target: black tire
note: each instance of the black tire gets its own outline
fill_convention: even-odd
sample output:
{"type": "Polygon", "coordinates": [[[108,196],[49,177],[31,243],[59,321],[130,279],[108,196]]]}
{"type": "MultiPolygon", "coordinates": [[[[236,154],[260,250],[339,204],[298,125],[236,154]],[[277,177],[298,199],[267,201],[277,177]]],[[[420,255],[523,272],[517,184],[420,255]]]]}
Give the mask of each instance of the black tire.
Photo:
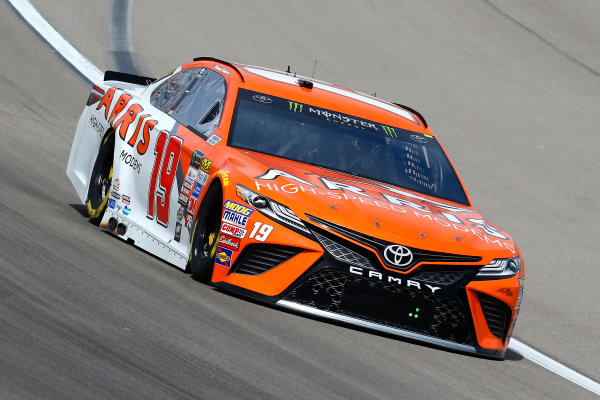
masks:
{"type": "Polygon", "coordinates": [[[195,222],[191,240],[189,263],[192,276],[197,280],[204,283],[210,283],[215,260],[220,230],[220,224],[222,216],[222,196],[219,186],[212,186],[209,190],[202,202],[195,222]]]}
{"type": "Polygon", "coordinates": [[[99,226],[106,209],[112,182],[113,163],[114,151],[114,131],[110,130],[104,137],[100,146],[96,160],[91,175],[86,205],[89,218],[92,223],[99,226]]]}

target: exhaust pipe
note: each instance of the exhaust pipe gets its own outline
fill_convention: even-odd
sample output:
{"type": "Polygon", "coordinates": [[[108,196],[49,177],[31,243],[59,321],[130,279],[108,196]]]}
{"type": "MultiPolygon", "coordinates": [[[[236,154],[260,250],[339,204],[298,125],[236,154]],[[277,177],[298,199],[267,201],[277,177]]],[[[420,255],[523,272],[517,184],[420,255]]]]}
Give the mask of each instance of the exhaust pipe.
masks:
{"type": "Polygon", "coordinates": [[[117,233],[122,236],[125,235],[125,234],[127,230],[127,226],[125,224],[121,223],[120,222],[117,226],[117,233]]]}
{"type": "Polygon", "coordinates": [[[116,218],[112,217],[111,217],[108,222],[108,229],[111,233],[112,232],[117,228],[117,224],[118,222],[116,218]]]}

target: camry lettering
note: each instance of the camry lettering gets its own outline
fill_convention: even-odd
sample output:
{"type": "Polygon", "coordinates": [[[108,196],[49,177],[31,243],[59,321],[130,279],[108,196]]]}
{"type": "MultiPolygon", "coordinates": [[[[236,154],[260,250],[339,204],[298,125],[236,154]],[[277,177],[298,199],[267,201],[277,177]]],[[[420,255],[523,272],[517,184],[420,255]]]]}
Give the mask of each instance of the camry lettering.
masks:
{"type": "MultiPolygon", "coordinates": [[[[395,277],[381,273],[376,271],[370,270],[355,266],[349,266],[349,272],[353,274],[369,278],[374,278],[378,280],[390,283],[394,283],[401,286],[413,287],[419,290],[426,290],[422,286],[420,282],[414,280],[406,279],[395,277]]],[[[427,284],[423,284],[431,293],[435,293],[437,291],[441,289],[441,287],[434,286],[427,284]]]]}

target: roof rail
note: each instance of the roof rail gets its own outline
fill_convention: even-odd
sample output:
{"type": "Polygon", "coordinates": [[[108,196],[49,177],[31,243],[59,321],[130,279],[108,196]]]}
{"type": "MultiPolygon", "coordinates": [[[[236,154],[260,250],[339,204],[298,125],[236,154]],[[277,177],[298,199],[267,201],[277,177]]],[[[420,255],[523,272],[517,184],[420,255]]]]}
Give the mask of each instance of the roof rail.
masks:
{"type": "Polygon", "coordinates": [[[210,57],[197,57],[193,59],[194,62],[199,61],[211,61],[220,63],[228,66],[235,70],[238,74],[243,82],[245,82],[243,75],[241,73],[236,66],[230,63],[216,58],[210,57]]]}
{"type": "Polygon", "coordinates": [[[392,103],[397,106],[405,109],[413,113],[414,114],[422,121],[425,128],[428,128],[428,125],[424,117],[417,111],[410,107],[397,103],[392,103]]]}

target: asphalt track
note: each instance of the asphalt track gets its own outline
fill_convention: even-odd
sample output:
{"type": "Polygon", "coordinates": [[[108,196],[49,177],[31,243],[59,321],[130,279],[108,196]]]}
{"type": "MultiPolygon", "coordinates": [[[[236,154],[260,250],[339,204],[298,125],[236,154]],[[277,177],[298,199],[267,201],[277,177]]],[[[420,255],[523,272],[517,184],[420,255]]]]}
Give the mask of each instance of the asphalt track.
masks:
{"type": "MultiPolygon", "coordinates": [[[[163,398],[278,398],[545,399],[585,399],[597,396],[510,351],[506,362],[475,358],[294,315],[237,298],[204,286],[159,260],[100,231],[87,222],[64,172],[76,122],[90,87],[27,26],[6,2],[0,2],[0,131],[0,222],[0,399],[163,398]]],[[[180,1],[174,10],[172,2],[148,1],[133,3],[131,22],[135,61],[144,73],[158,75],[196,56],[204,55],[294,71],[310,75],[317,58],[316,77],[410,105],[422,111],[454,161],[477,209],[513,234],[525,254],[527,273],[525,298],[514,337],[592,379],[600,382],[600,308],[598,304],[600,207],[598,203],[600,92],[600,7],[595,1],[394,1],[210,2],[180,1]]],[[[116,49],[110,39],[111,8],[109,2],[50,1],[33,1],[38,10],[65,38],[101,69],[114,68],[116,49]]]]}

